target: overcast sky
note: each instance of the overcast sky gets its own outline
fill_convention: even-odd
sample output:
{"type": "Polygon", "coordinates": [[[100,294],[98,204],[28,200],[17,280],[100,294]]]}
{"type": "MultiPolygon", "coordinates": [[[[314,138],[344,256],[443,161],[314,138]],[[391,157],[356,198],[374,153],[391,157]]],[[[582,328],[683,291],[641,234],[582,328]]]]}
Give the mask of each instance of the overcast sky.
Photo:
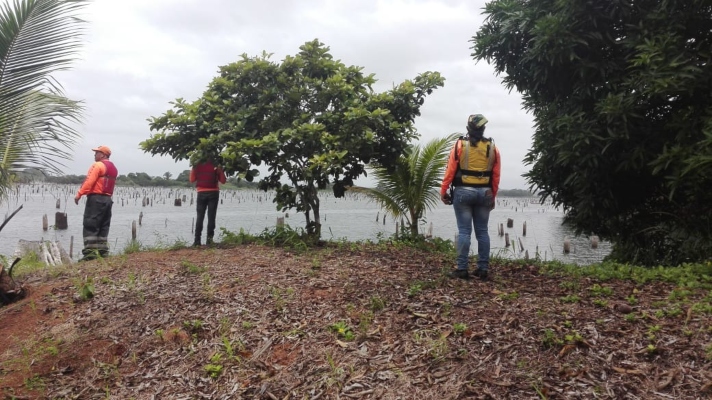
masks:
{"type": "MultiPolygon", "coordinates": [[[[455,132],[463,132],[468,114],[481,113],[489,119],[486,136],[493,137],[502,155],[501,189],[527,189],[523,175],[527,170],[522,161],[532,142],[533,125],[531,116],[522,110],[520,94],[506,91],[490,65],[472,60],[469,40],[475,35],[484,18],[481,13],[486,0],[378,0],[261,0],[95,0],[83,12],[88,23],[85,44],[72,70],[57,75],[68,97],[86,103],[85,122],[80,128],[84,140],[76,147],[73,161],[67,164],[66,174],[85,174],[93,159],[92,146],[105,145],[112,147],[112,158],[121,173],[144,172],[157,177],[169,172],[175,177],[189,166],[187,161],[176,162],[168,157],[154,157],[141,151],[138,144],[150,136],[147,119],[162,114],[170,108],[169,102],[179,97],[192,101],[199,98],[221,66],[237,61],[241,54],[259,55],[263,50],[273,54],[272,61],[281,62],[286,55],[294,55],[305,42],[317,39],[330,47],[332,55],[347,65],[362,66],[365,73],[374,73],[378,81],[375,90],[381,92],[422,72],[438,71],[446,78],[445,85],[427,98],[415,123],[423,142],[455,132]]],[[[369,180],[359,180],[359,184],[369,184],[369,180]]]]}

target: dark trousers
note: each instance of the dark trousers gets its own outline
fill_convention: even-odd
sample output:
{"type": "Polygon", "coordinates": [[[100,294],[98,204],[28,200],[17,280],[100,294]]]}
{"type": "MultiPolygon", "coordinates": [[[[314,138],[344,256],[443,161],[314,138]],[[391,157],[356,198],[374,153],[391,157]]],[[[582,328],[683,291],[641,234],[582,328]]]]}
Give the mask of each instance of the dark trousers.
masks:
{"type": "Polygon", "coordinates": [[[195,244],[200,244],[202,234],[204,217],[207,208],[208,219],[207,226],[207,241],[212,242],[214,236],[216,223],[216,216],[219,199],[219,191],[208,191],[198,192],[196,201],[197,207],[197,216],[195,228],[195,244]]]}
{"type": "Polygon", "coordinates": [[[84,248],[82,252],[84,259],[93,259],[99,256],[104,257],[108,256],[108,237],[112,214],[112,208],[113,202],[111,196],[101,195],[88,195],[83,218],[83,232],[84,248]]]}

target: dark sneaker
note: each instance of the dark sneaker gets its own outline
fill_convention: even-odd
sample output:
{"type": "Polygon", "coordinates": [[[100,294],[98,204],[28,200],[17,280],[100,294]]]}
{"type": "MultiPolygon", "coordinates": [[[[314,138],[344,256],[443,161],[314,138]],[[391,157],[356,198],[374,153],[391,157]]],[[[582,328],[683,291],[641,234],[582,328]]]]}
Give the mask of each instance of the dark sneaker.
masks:
{"type": "Polygon", "coordinates": [[[487,270],[483,270],[478,268],[473,273],[473,275],[479,278],[479,279],[483,281],[487,281],[488,279],[488,272],[487,270]]]}
{"type": "Polygon", "coordinates": [[[469,274],[467,270],[459,269],[455,269],[447,275],[451,278],[456,278],[468,280],[470,278],[469,274]]]}

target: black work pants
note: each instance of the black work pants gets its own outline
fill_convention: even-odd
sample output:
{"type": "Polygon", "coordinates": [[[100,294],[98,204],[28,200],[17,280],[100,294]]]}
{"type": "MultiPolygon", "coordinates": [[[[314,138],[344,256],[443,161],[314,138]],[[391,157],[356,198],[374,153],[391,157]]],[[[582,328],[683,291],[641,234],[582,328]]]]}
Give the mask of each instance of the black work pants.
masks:
{"type": "Polygon", "coordinates": [[[195,237],[194,244],[201,244],[201,239],[204,219],[206,210],[208,215],[207,230],[207,241],[212,243],[215,231],[217,210],[219,199],[219,191],[215,190],[216,191],[206,191],[198,192],[196,201],[197,207],[197,215],[195,229],[195,237]]]}
{"type": "Polygon", "coordinates": [[[108,244],[108,237],[112,214],[112,208],[113,202],[111,196],[92,194],[87,196],[87,200],[84,213],[83,222],[83,232],[84,248],[82,251],[85,260],[97,258],[97,256],[106,257],[109,251],[108,244]]]}

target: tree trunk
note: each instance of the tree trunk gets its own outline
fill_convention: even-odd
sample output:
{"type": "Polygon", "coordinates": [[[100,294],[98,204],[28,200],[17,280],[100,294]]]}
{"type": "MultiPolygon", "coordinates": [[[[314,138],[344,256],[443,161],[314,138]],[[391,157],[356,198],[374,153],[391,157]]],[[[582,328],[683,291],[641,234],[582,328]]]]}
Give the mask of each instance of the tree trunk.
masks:
{"type": "Polygon", "coordinates": [[[419,232],[418,225],[419,218],[416,216],[414,211],[410,211],[411,216],[410,225],[411,230],[411,234],[414,238],[418,236],[419,232]]]}
{"type": "MultiPolygon", "coordinates": [[[[314,219],[311,221],[307,220],[307,233],[317,242],[321,236],[321,227],[318,192],[315,186],[309,185],[305,192],[305,202],[307,206],[313,213],[314,219]]],[[[306,213],[308,219],[309,210],[306,213]]]]}

